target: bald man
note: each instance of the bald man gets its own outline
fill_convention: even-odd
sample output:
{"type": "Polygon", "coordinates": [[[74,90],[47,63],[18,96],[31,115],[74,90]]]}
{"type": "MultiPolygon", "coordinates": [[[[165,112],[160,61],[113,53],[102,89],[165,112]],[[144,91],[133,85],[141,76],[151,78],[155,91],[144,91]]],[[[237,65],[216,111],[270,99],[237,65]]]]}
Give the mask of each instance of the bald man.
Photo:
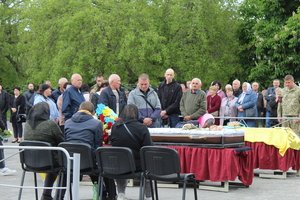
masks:
{"type": "Polygon", "coordinates": [[[65,122],[68,118],[69,119],[77,112],[79,107],[81,103],[85,101],[85,99],[83,95],[80,90],[80,89],[82,85],[82,78],[80,74],[73,74],[71,77],[71,85],[63,94],[62,113],[63,113],[65,117],[65,122]]]}
{"type": "Polygon", "coordinates": [[[182,95],[182,90],[180,84],[174,79],[175,75],[173,69],[169,68],[170,69],[167,69],[164,76],[165,80],[159,85],[158,90],[158,96],[161,104],[161,108],[162,110],[160,114],[161,118],[162,118],[163,122],[167,122],[170,127],[173,129],[180,120],[179,118],[180,112],[180,102],[182,95]]]}
{"type": "Polygon", "coordinates": [[[121,78],[116,74],[111,74],[109,77],[108,82],[109,80],[109,86],[102,90],[101,94],[100,95],[98,103],[101,103],[107,106],[113,110],[113,111],[119,115],[120,114],[127,103],[127,99],[124,91],[120,89],[121,83],[121,78]]]}

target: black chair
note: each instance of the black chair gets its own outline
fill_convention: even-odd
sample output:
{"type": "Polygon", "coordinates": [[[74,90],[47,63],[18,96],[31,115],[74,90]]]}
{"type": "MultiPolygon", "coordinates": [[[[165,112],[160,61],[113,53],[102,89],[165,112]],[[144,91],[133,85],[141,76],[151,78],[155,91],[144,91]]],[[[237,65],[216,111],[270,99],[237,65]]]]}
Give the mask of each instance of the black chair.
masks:
{"type": "MultiPolygon", "coordinates": [[[[95,155],[90,145],[85,143],[64,142],[63,142],[58,145],[58,146],[63,148],[67,150],[72,158],[73,156],[73,154],[76,153],[80,154],[80,174],[83,175],[94,175],[98,176],[98,171],[95,160],[95,155]]],[[[65,164],[66,167],[66,159],[63,159],[63,163],[65,164]]],[[[73,164],[71,164],[71,172],[73,169],[73,164]]],[[[63,158],[65,158],[64,155],[63,158]]]]}
{"type": "MultiPolygon", "coordinates": [[[[57,151],[52,150],[28,149],[23,149],[25,150],[20,149],[20,158],[21,166],[23,170],[23,172],[21,180],[21,187],[19,191],[19,194],[18,199],[20,200],[21,199],[22,191],[22,186],[24,185],[24,181],[26,172],[33,172],[34,176],[34,186],[37,187],[37,178],[36,173],[56,173],[62,176],[63,167],[62,166],[58,161],[57,156],[58,156],[57,151]]],[[[51,147],[51,144],[46,142],[36,141],[24,141],[19,144],[19,146],[34,146],[51,147]]],[[[35,194],[36,200],[38,200],[38,191],[36,187],[35,189],[35,194]]],[[[58,182],[58,186],[62,183],[58,182]]]]}
{"type": "MultiPolygon", "coordinates": [[[[103,178],[120,179],[132,179],[136,178],[140,179],[140,191],[139,195],[140,195],[139,199],[142,200],[142,191],[144,180],[143,182],[143,177],[142,172],[136,172],[135,161],[131,149],[124,147],[99,147],[96,151],[96,157],[99,170],[99,179],[98,181],[100,186],[100,190],[97,194],[102,194],[103,188],[103,178]]],[[[102,200],[101,195],[100,198],[102,200]]],[[[99,200],[99,195],[98,198],[99,200]]]]}
{"type": "MultiPolygon", "coordinates": [[[[80,154],[80,175],[87,175],[94,176],[98,177],[98,169],[96,165],[94,152],[89,144],[84,143],[66,142],[61,142],[58,146],[63,148],[67,150],[71,157],[73,157],[73,154],[76,153],[80,154]]],[[[67,161],[64,155],[60,157],[64,160],[60,161],[62,162],[64,166],[67,166],[67,161]]],[[[73,164],[71,161],[71,168],[70,166],[71,174],[73,171],[73,164]]],[[[72,198],[72,193],[71,186],[70,191],[70,195],[72,198]]]]}
{"type": "Polygon", "coordinates": [[[193,183],[194,189],[194,194],[195,200],[197,200],[197,185],[194,174],[190,173],[180,173],[180,163],[179,156],[176,150],[169,148],[153,146],[146,146],[141,148],[140,154],[141,158],[141,162],[143,173],[146,179],[150,180],[150,182],[154,181],[155,191],[155,196],[157,200],[158,200],[157,181],[176,182],[183,182],[183,189],[182,200],[185,200],[186,192],[186,186],[189,182],[193,183]]]}

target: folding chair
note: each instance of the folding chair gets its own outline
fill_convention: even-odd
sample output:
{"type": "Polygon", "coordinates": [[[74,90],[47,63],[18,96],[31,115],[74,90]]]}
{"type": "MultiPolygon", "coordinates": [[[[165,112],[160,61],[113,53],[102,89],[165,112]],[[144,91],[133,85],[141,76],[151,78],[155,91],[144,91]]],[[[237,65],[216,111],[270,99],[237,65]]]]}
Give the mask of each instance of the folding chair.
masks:
{"type": "MultiPolygon", "coordinates": [[[[88,144],[83,143],[65,142],[61,142],[58,146],[63,148],[67,150],[71,157],[72,156],[73,158],[73,154],[76,153],[80,154],[80,175],[93,175],[98,177],[98,170],[97,168],[95,159],[95,155],[90,145],[88,144]]],[[[65,156],[61,156],[63,159],[62,164],[63,162],[65,167],[66,165],[67,160],[66,162],[65,156]]],[[[71,162],[71,174],[73,171],[73,165],[71,162]]],[[[72,198],[72,193],[71,186],[70,191],[70,195],[72,198]]]]}
{"type": "MultiPolygon", "coordinates": [[[[139,199],[142,200],[142,191],[144,181],[143,177],[142,172],[136,172],[135,161],[131,149],[124,147],[101,147],[96,150],[96,157],[99,170],[99,179],[98,183],[100,184],[100,190],[97,194],[102,194],[103,188],[103,178],[120,179],[132,179],[136,178],[140,179],[140,188],[139,199]]],[[[100,195],[100,200],[102,200],[102,198],[100,195]]],[[[99,195],[98,198],[99,200],[99,195]]]]}
{"type": "Polygon", "coordinates": [[[153,146],[145,146],[141,148],[140,154],[141,158],[141,162],[143,173],[146,179],[150,180],[150,182],[154,181],[155,189],[155,194],[156,200],[158,200],[157,181],[176,182],[183,182],[183,189],[182,200],[185,200],[186,192],[186,184],[192,181],[194,188],[194,196],[195,200],[197,200],[197,186],[194,174],[192,173],[180,173],[180,162],[178,154],[176,150],[169,148],[153,146]]]}
{"type": "MultiPolygon", "coordinates": [[[[63,166],[58,162],[56,155],[58,156],[57,151],[49,150],[36,150],[26,149],[20,151],[20,158],[21,166],[23,170],[23,172],[21,180],[21,187],[19,191],[19,194],[18,199],[20,200],[21,199],[22,191],[22,186],[24,185],[25,173],[28,172],[33,172],[34,176],[34,186],[37,187],[37,178],[36,173],[56,173],[61,176],[63,175],[62,170],[63,172],[63,166]]],[[[38,146],[51,147],[51,144],[46,142],[36,141],[24,141],[19,144],[19,146],[38,146]]],[[[39,189],[35,188],[35,194],[36,200],[38,200],[38,190],[39,189]]],[[[60,184],[60,182],[58,182],[58,187],[60,184]]]]}

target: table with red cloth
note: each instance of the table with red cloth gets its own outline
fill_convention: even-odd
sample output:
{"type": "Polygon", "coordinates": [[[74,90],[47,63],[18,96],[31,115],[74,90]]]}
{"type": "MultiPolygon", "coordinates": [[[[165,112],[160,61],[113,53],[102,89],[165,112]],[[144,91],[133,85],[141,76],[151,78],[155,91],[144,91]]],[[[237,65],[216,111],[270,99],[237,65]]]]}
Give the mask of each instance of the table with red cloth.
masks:
{"type": "Polygon", "coordinates": [[[253,168],[256,168],[270,170],[280,170],[286,172],[291,168],[294,170],[300,170],[300,139],[291,129],[287,128],[242,128],[245,132],[245,145],[251,147],[252,151],[248,153],[252,160],[253,168]]]}
{"type": "Polygon", "coordinates": [[[194,173],[197,180],[209,180],[215,182],[219,182],[234,181],[237,177],[244,185],[248,186],[252,184],[253,178],[253,167],[252,160],[249,156],[250,151],[245,150],[241,150],[241,148],[204,148],[184,146],[167,146],[178,151],[180,157],[181,167],[181,173],[194,173]]]}

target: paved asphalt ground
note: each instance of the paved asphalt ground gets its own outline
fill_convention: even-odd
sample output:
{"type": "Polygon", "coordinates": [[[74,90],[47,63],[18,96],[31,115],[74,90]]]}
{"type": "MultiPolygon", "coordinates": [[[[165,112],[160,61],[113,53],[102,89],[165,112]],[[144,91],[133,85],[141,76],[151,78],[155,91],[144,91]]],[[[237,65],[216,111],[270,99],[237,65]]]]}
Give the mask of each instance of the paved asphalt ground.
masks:
{"type": "MultiPolygon", "coordinates": [[[[293,200],[300,199],[300,177],[296,176],[295,171],[291,171],[286,179],[270,179],[260,178],[257,176],[254,177],[253,183],[249,188],[232,186],[228,193],[212,191],[198,190],[198,200],[236,200],[234,199],[242,200],[293,200]]],[[[6,164],[9,168],[18,170],[16,176],[0,176],[0,184],[10,184],[19,185],[20,183],[22,171],[21,168],[18,155],[17,155],[6,161],[6,164]]],[[[159,188],[159,196],[161,200],[177,200],[181,199],[182,189],[180,188],[159,188]]],[[[18,198],[18,188],[0,186],[0,200],[14,200],[18,198]]],[[[81,200],[92,200],[92,187],[90,182],[81,182],[79,192],[81,200]]],[[[132,200],[138,200],[139,187],[129,187],[126,191],[126,196],[132,200]]],[[[24,189],[22,197],[23,200],[34,200],[35,198],[33,189],[24,189]]],[[[33,177],[32,173],[27,173],[25,180],[25,185],[33,186],[33,177]]],[[[193,200],[193,192],[192,188],[188,188],[187,193],[186,200],[193,200]]],[[[6,149],[5,152],[5,156],[8,157],[16,152],[16,150],[6,149]]],[[[8,142],[3,145],[19,145],[11,143],[12,138],[10,138],[8,142]]],[[[42,181],[39,176],[39,186],[42,186],[42,181]]],[[[262,170],[255,170],[255,172],[259,172],[262,170]]],[[[40,189],[39,196],[42,192],[40,189]]]]}

